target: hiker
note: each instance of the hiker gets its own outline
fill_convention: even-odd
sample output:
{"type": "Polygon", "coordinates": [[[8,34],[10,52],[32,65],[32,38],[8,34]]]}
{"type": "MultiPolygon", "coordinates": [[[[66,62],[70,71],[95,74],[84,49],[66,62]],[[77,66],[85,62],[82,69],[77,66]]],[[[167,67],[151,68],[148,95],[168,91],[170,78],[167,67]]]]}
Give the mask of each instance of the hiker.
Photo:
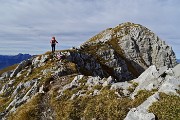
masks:
{"type": "Polygon", "coordinates": [[[55,52],[55,47],[56,43],[58,43],[55,38],[56,37],[52,37],[51,41],[50,41],[52,49],[52,53],[55,52]]]}

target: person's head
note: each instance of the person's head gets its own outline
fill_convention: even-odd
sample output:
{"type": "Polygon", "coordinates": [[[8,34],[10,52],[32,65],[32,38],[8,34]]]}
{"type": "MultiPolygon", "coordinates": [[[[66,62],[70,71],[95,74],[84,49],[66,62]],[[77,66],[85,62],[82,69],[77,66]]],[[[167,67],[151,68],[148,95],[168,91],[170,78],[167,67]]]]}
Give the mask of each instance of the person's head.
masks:
{"type": "Polygon", "coordinates": [[[54,35],[52,38],[53,39],[55,39],[54,35]]]}

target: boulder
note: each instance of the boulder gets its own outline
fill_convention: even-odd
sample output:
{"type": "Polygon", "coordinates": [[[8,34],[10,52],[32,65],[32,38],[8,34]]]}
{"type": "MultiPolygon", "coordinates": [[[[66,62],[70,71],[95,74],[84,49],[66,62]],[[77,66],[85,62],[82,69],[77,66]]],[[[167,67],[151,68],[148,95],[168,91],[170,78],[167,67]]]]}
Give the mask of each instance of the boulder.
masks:
{"type": "Polygon", "coordinates": [[[104,82],[102,86],[105,87],[112,84],[114,82],[114,78],[113,80],[112,76],[109,76],[105,82],[104,82]]]}
{"type": "Polygon", "coordinates": [[[153,65],[151,66],[142,73],[138,78],[133,80],[134,82],[138,83],[138,85],[135,89],[131,96],[132,99],[134,99],[134,97],[138,92],[140,90],[149,90],[149,91],[153,89],[157,89],[158,88],[160,84],[163,80],[161,77],[158,76],[160,76],[159,73],[156,68],[155,65],[153,65]]]}
{"type": "Polygon", "coordinates": [[[165,80],[164,84],[163,82],[158,91],[159,92],[163,92],[167,94],[170,94],[180,96],[180,94],[176,92],[179,90],[180,90],[180,79],[170,78],[165,78],[168,80],[165,80]]]}
{"type": "Polygon", "coordinates": [[[71,83],[71,86],[78,86],[79,84],[79,80],[80,80],[85,76],[83,75],[77,75],[73,80],[71,83]]]}
{"type": "Polygon", "coordinates": [[[79,85],[78,81],[82,79],[84,75],[77,75],[70,84],[68,84],[62,87],[64,88],[58,92],[62,92],[68,89],[71,89],[75,87],[79,86],[79,85]]]}
{"type": "Polygon", "coordinates": [[[5,79],[4,78],[4,77],[0,77],[0,81],[5,79]]]}
{"type": "Polygon", "coordinates": [[[132,108],[128,113],[125,119],[123,120],[155,120],[155,115],[153,113],[149,113],[145,110],[138,109],[136,108],[132,108]]]}
{"type": "Polygon", "coordinates": [[[119,82],[112,84],[110,89],[116,90],[117,89],[124,89],[122,90],[127,89],[133,84],[126,82],[128,81],[124,82],[119,82]]]}
{"type": "Polygon", "coordinates": [[[125,119],[123,120],[155,120],[155,115],[153,113],[149,113],[148,110],[148,109],[152,104],[152,103],[156,102],[160,99],[159,97],[159,93],[156,93],[151,96],[139,106],[136,108],[132,108],[128,113],[125,119]]]}
{"type": "Polygon", "coordinates": [[[92,86],[101,85],[104,83],[104,79],[102,79],[98,76],[96,77],[92,77],[88,78],[87,83],[86,81],[86,85],[92,87],[92,86]]]}
{"type": "MultiPolygon", "coordinates": [[[[123,93],[126,97],[129,93],[128,88],[129,88],[133,85],[130,83],[129,83],[127,81],[125,82],[119,82],[112,84],[110,89],[113,90],[122,90],[123,93]]],[[[116,94],[117,94],[117,93],[116,92],[116,94]]],[[[118,96],[119,96],[119,95],[118,94],[118,96]]]]}

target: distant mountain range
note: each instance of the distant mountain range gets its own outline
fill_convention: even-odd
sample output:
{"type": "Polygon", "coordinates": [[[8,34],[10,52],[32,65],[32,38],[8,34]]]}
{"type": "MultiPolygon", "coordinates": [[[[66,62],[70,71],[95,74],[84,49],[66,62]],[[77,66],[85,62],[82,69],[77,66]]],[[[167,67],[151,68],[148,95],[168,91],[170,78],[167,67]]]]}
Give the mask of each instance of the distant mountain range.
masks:
{"type": "Polygon", "coordinates": [[[0,55],[0,69],[2,69],[6,67],[10,66],[14,64],[20,63],[22,61],[27,59],[31,57],[31,55],[27,54],[21,54],[21,53],[17,55],[0,55]]]}
{"type": "Polygon", "coordinates": [[[180,63],[180,59],[177,59],[177,62],[180,63]]]}

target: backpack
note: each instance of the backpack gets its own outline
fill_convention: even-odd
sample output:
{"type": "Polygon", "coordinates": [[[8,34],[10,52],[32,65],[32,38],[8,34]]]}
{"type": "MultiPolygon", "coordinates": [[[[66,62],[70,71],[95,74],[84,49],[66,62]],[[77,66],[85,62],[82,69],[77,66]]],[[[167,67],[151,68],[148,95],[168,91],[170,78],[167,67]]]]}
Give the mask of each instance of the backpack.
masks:
{"type": "Polygon", "coordinates": [[[52,39],[52,44],[55,44],[56,42],[55,38],[53,41],[52,39]]]}

